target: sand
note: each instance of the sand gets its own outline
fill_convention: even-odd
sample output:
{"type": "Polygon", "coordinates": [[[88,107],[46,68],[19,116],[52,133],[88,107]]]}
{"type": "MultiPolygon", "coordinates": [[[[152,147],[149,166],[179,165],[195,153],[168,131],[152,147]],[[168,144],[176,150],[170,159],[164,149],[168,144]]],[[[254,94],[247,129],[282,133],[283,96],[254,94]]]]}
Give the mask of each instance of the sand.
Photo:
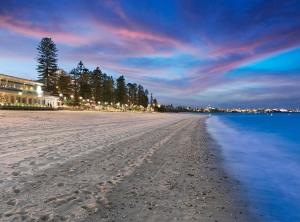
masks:
{"type": "Polygon", "coordinates": [[[220,157],[220,150],[207,133],[205,125],[206,116],[182,114],[75,112],[67,111],[45,112],[0,111],[0,221],[140,221],[255,221],[249,215],[246,202],[241,196],[241,189],[237,181],[230,177],[223,169],[220,157]]]}

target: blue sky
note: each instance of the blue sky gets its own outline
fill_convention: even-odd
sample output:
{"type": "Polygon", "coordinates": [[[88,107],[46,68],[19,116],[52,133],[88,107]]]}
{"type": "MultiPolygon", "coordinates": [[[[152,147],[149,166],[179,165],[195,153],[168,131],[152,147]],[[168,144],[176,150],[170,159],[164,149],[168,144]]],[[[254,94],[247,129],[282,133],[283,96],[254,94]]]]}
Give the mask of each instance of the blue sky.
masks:
{"type": "Polygon", "coordinates": [[[93,69],[98,66],[109,74],[116,76],[123,74],[130,81],[134,81],[142,84],[156,95],[161,103],[168,103],[197,106],[201,105],[259,107],[300,107],[300,1],[249,0],[223,1],[181,0],[148,1],[130,0],[111,1],[99,0],[82,1],[78,0],[44,1],[33,0],[29,1],[11,0],[1,2],[0,11],[0,73],[4,73],[32,79],[36,79],[36,46],[42,37],[51,37],[55,42],[59,50],[59,67],[69,72],[81,59],[88,68],[93,69]]]}

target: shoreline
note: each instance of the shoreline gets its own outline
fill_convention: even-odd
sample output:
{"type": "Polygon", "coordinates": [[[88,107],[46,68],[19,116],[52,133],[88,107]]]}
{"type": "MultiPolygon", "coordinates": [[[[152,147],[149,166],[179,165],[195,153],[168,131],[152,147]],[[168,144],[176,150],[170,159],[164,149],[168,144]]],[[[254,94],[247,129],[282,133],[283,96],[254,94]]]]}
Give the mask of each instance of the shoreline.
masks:
{"type": "MultiPolygon", "coordinates": [[[[206,127],[206,117],[201,117],[200,122],[198,119],[198,127],[199,133],[189,131],[186,135],[185,140],[192,139],[192,146],[184,150],[177,149],[172,151],[165,150],[159,150],[151,156],[151,159],[136,169],[135,172],[107,193],[108,204],[100,212],[88,217],[86,221],[94,222],[99,221],[210,221],[233,221],[252,222],[257,220],[254,216],[250,214],[245,196],[241,193],[241,188],[237,180],[232,177],[225,171],[219,145],[211,137],[207,131],[206,127]],[[173,152],[180,152],[173,156],[173,152]],[[171,162],[169,154],[172,158],[171,162]],[[183,191],[184,195],[180,195],[183,191]]],[[[178,141],[183,139],[180,134],[174,135],[178,141]]],[[[190,128],[194,122],[188,125],[190,128]]],[[[183,146],[188,145],[184,142],[183,146]]]]}
{"type": "Polygon", "coordinates": [[[0,186],[0,221],[8,221],[22,219],[26,220],[49,221],[202,221],[255,221],[248,212],[247,205],[237,181],[230,177],[224,170],[221,160],[220,150],[207,131],[204,115],[158,114],[154,115],[150,114],[136,115],[132,113],[106,113],[90,112],[89,116],[81,112],[49,112],[1,112],[0,119],[6,121],[0,127],[4,133],[0,140],[0,166],[2,170],[0,186]]]}
{"type": "MultiPolygon", "coordinates": [[[[225,161],[226,161],[222,155],[222,148],[218,141],[212,137],[211,133],[209,133],[207,128],[208,126],[207,120],[206,118],[205,125],[207,137],[210,139],[210,148],[211,152],[215,155],[215,162],[220,171],[221,175],[226,178],[226,182],[224,183],[223,184],[224,190],[226,189],[228,193],[228,197],[233,201],[233,206],[239,207],[237,206],[243,205],[242,209],[244,214],[246,215],[245,219],[241,221],[249,221],[253,222],[256,221],[260,221],[259,216],[254,214],[254,212],[250,210],[248,195],[246,190],[241,184],[238,178],[235,177],[225,165],[225,161]]],[[[211,117],[206,117],[209,118],[211,117]]]]}

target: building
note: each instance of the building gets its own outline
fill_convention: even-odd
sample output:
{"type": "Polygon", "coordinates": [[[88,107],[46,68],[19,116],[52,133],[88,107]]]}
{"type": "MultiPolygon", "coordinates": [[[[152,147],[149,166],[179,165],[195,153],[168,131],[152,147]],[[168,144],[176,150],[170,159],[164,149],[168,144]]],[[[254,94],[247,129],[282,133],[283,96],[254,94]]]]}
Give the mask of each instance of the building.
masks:
{"type": "Polygon", "coordinates": [[[59,101],[58,97],[44,95],[42,88],[43,84],[38,82],[21,78],[11,76],[2,74],[0,74],[0,105],[29,105],[36,106],[34,105],[46,106],[56,108],[59,106],[59,101]]]}

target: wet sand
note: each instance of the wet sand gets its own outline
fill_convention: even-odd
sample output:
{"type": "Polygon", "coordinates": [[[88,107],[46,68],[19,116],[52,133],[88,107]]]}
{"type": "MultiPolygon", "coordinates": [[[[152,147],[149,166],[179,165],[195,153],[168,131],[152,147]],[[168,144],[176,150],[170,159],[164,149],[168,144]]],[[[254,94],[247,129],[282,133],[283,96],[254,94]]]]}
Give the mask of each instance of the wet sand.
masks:
{"type": "Polygon", "coordinates": [[[206,116],[182,114],[158,114],[82,112],[26,112],[0,111],[0,221],[229,221],[254,221],[247,212],[247,205],[240,195],[241,191],[237,181],[231,178],[224,172],[219,156],[217,146],[207,133],[205,125],[206,116]]]}

